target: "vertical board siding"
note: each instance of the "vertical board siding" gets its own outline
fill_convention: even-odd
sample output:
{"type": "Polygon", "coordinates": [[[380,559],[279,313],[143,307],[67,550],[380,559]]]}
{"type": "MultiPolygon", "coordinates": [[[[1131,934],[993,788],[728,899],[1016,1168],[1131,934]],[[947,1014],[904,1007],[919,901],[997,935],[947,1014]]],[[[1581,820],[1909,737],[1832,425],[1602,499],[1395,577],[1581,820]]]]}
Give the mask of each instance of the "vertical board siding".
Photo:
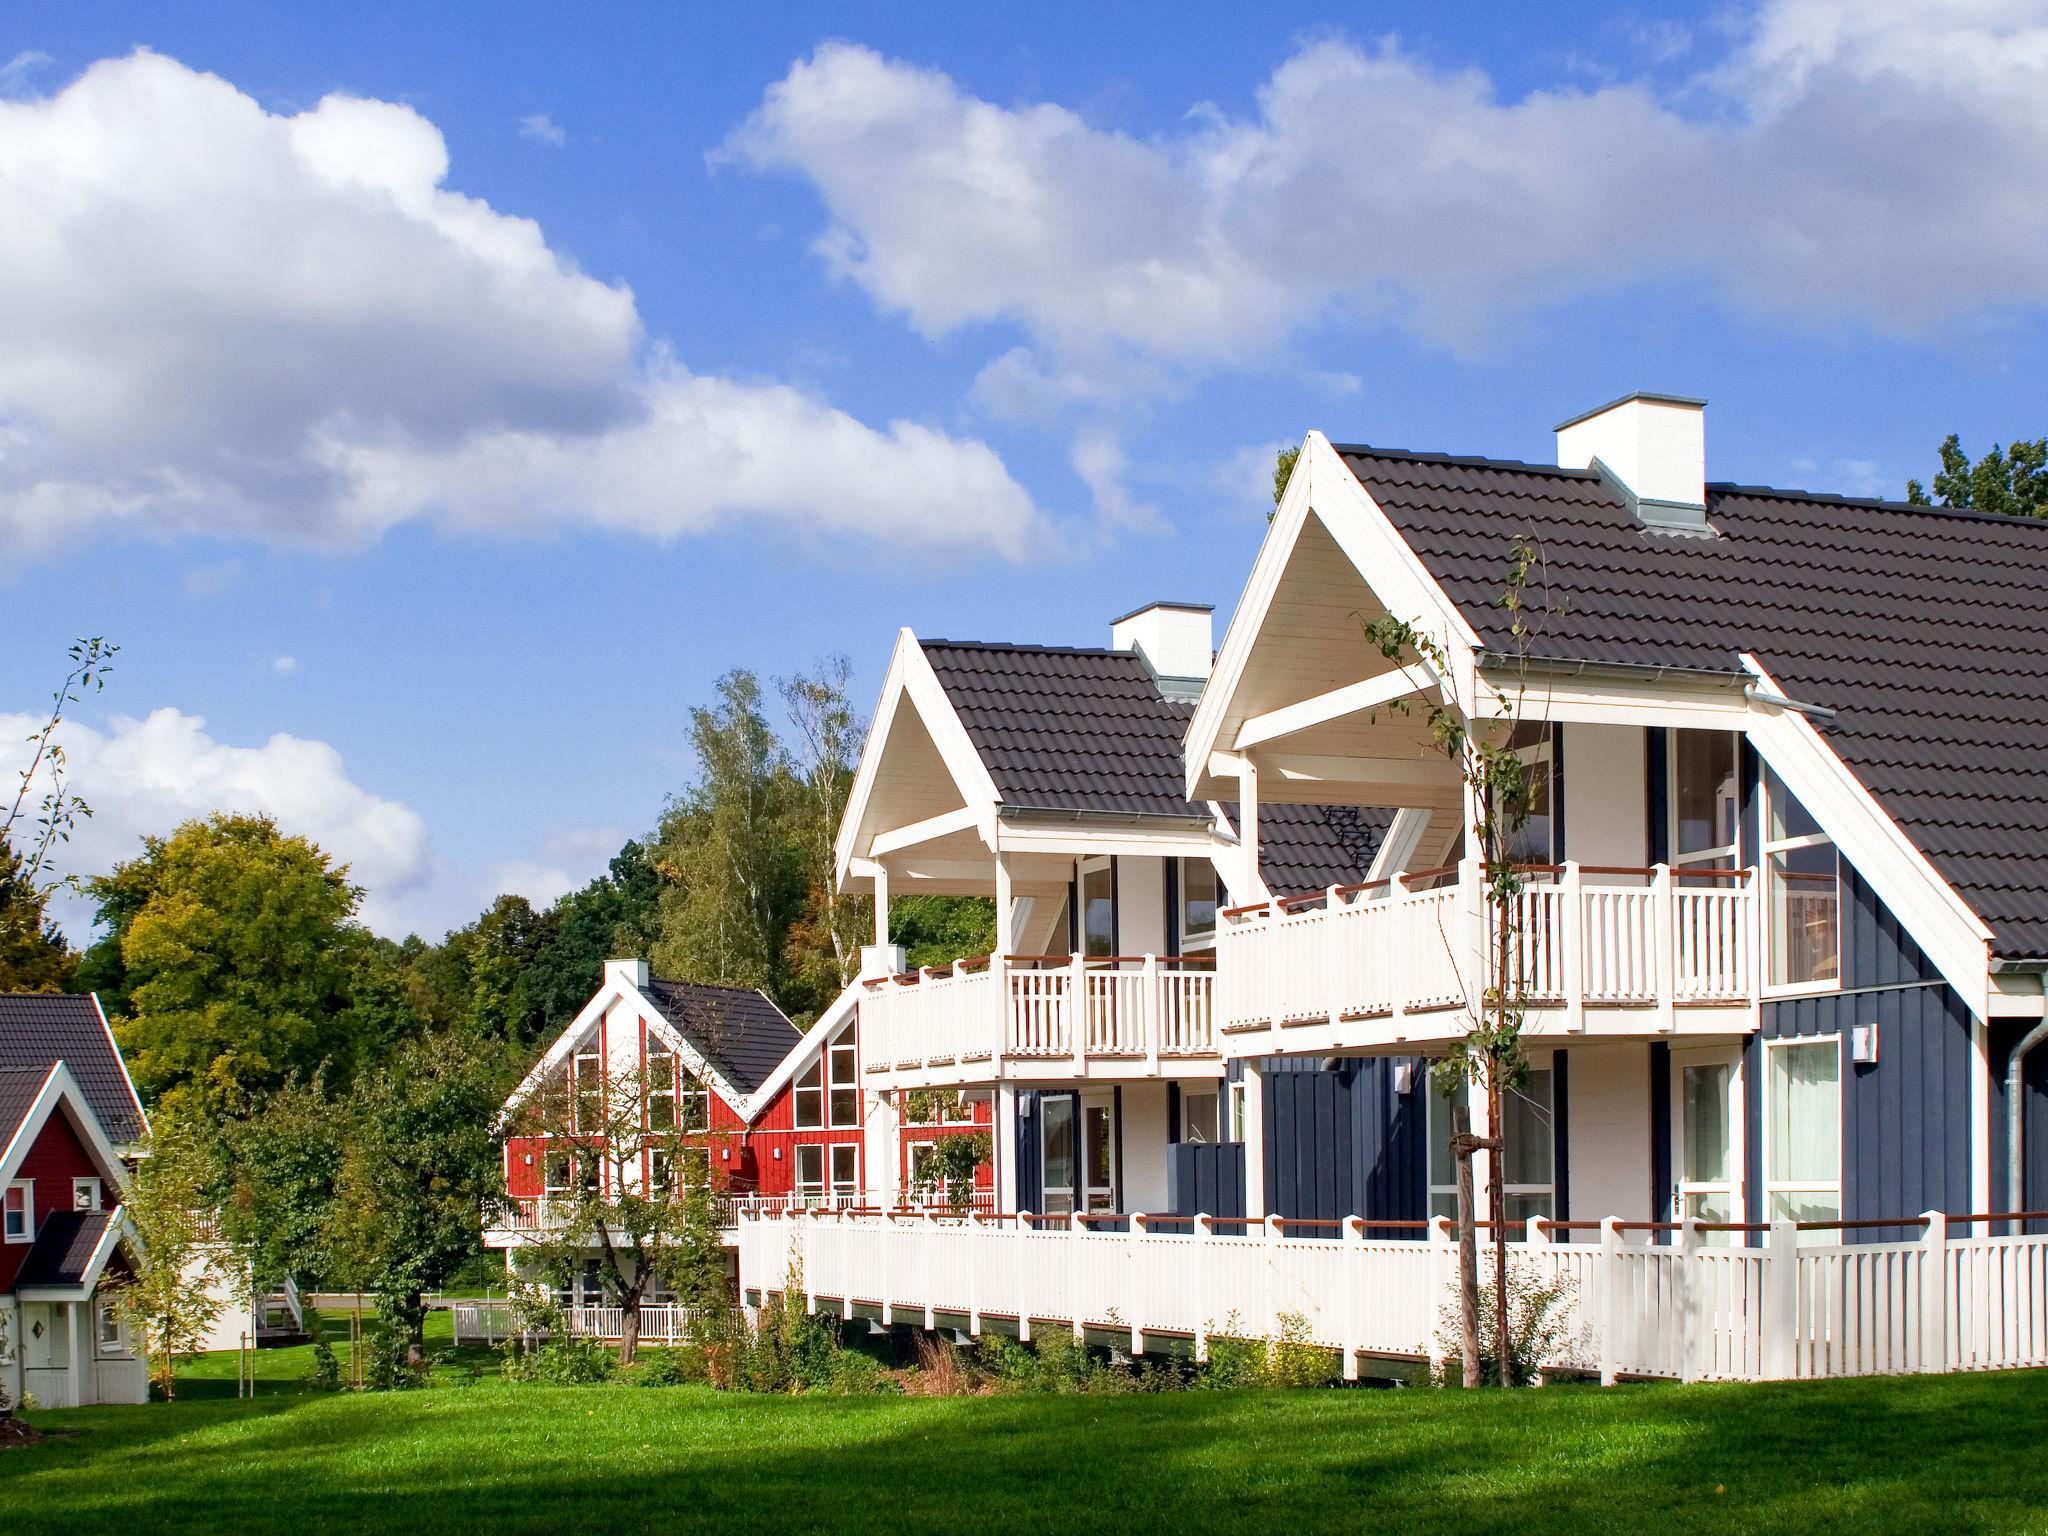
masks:
{"type": "Polygon", "coordinates": [[[1648,862],[1654,864],[1666,862],[1669,856],[1669,732],[1660,728],[1645,731],[1646,749],[1646,797],[1649,823],[1647,833],[1648,862]]]}
{"type": "Polygon", "coordinates": [[[1169,1208],[1173,1214],[1191,1216],[1204,1213],[1224,1217],[1243,1217],[1246,1213],[1245,1188],[1245,1146],[1241,1143],[1180,1143],[1168,1148],[1167,1172],[1169,1208]]]}
{"type": "Polygon", "coordinates": [[[1407,1093],[1395,1091],[1396,1060],[1389,1058],[1339,1058],[1334,1071],[1306,1062],[1270,1061],[1265,1082],[1265,1191],[1268,1210],[1283,1217],[1330,1220],[1352,1215],[1385,1220],[1419,1220],[1426,1212],[1425,1108],[1419,1096],[1428,1089],[1427,1063],[1416,1061],[1407,1093]]]}
{"type": "Polygon", "coordinates": [[[1666,1042],[1653,1042],[1649,1048],[1649,1077],[1650,1135],[1649,1162],[1650,1200],[1648,1209],[1653,1220],[1665,1219],[1675,1176],[1672,1160],[1674,1106],[1672,1102],[1670,1048],[1666,1042]]]}

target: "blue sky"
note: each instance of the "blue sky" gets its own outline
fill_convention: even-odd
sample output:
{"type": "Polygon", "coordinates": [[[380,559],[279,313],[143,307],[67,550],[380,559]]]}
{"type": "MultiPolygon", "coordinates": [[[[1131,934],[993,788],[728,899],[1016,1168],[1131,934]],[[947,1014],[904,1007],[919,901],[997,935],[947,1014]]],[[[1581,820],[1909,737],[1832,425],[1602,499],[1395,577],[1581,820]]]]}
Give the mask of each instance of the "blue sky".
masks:
{"type": "Polygon", "coordinates": [[[105,632],[125,647],[111,688],[77,718],[77,785],[103,809],[77,856],[89,868],[214,802],[267,807],[351,859],[387,932],[464,922],[502,885],[544,898],[592,872],[687,779],[686,713],[731,666],[777,676],[843,650],[870,700],[894,632],[1095,644],[1112,616],[1159,595],[1232,605],[1257,545],[1273,446],[1316,426],[1337,440],[1546,459],[1555,421],[1634,387],[1707,395],[1710,478],[1894,495],[1952,429],[1974,447],[2042,432],[2048,231],[2037,195],[2048,18],[2039,4],[1769,4],[1743,8],[1552,6],[180,7],[14,4],[0,20],[0,223],[36,232],[0,257],[0,723],[39,702],[72,635],[105,632]]]}

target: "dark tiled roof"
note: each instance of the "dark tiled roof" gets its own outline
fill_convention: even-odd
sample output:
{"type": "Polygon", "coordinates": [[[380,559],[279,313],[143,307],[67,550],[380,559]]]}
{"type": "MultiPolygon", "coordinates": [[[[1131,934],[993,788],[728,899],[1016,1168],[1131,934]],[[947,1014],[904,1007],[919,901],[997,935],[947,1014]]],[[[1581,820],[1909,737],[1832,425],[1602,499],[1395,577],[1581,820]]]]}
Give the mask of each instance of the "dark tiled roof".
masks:
{"type": "Polygon", "coordinates": [[[1259,807],[1260,870],[1269,890],[1278,895],[1300,894],[1334,885],[1348,885],[1363,881],[1393,816],[1393,811],[1358,807],[1271,804],[1259,807]]]}
{"type": "Polygon", "coordinates": [[[1007,807],[1198,817],[1202,813],[1185,798],[1181,745],[1189,708],[1163,698],[1137,654],[1109,650],[926,640],[922,648],[1007,807]]]}
{"type": "Polygon", "coordinates": [[[0,1070],[0,1150],[4,1150],[21,1126],[49,1074],[48,1069],[16,1068],[0,1070]]]}
{"type": "Polygon", "coordinates": [[[642,991],[668,1021],[737,1091],[749,1094],[755,1092],[803,1037],[795,1025],[758,990],[654,979],[642,991]]]}
{"type": "Polygon", "coordinates": [[[29,1287],[74,1287],[80,1284],[115,1214],[111,1210],[94,1211],[58,1210],[45,1218],[13,1281],[17,1291],[29,1287]]]}
{"type": "Polygon", "coordinates": [[[55,1061],[63,1060],[111,1142],[120,1145],[142,1140],[144,1128],[140,1110],[94,999],[89,995],[26,993],[0,993],[0,1069],[40,1069],[44,1074],[55,1061]]]}
{"type": "Polygon", "coordinates": [[[1844,761],[1994,931],[2001,958],[2048,957],[2048,768],[2038,749],[2048,738],[2048,522],[1727,485],[1707,487],[1711,538],[1647,531],[1597,473],[1507,462],[1341,448],[1354,472],[1489,646],[1508,647],[1500,595],[1514,538],[1532,534],[1543,563],[1529,600],[1565,606],[1534,621],[1531,651],[1542,656],[1736,671],[1742,651],[1753,653],[1789,695],[1839,712],[1820,726],[1844,761]]]}

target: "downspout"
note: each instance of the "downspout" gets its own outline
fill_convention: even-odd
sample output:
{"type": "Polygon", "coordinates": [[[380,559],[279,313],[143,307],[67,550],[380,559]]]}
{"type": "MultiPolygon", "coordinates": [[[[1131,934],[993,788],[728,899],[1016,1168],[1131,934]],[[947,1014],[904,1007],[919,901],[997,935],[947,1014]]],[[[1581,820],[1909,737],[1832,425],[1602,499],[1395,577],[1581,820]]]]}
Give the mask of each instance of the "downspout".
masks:
{"type": "Polygon", "coordinates": [[[2009,1059],[2007,1081],[2009,1167],[2007,1205],[2012,1210],[2024,1209],[2023,1113],[2024,1109],[2022,1075],[2025,1058],[2033,1048],[2048,1038],[2048,1019],[2029,1031],[2015,1046],[2009,1059]]]}

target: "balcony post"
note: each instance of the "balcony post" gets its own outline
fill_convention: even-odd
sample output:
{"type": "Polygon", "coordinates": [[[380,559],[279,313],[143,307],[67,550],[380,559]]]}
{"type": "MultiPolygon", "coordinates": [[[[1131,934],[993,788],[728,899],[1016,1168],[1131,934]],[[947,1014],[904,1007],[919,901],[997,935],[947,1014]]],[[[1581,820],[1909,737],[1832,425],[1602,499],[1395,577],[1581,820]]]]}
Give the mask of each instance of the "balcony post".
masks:
{"type": "Polygon", "coordinates": [[[1148,952],[1143,959],[1142,994],[1140,1004],[1140,1026],[1143,1030],[1147,1076],[1157,1078],[1160,1072],[1161,1037],[1167,1015],[1164,1004],[1162,970],[1159,956],[1148,952]]]}
{"type": "Polygon", "coordinates": [[[1206,1364],[1209,1358],[1208,1313],[1206,1302],[1212,1272],[1207,1251],[1213,1236],[1213,1219],[1207,1212],[1197,1212],[1192,1223],[1195,1253],[1195,1262],[1192,1269],[1203,1303],[1194,1309],[1195,1321],[1194,1346],[1195,1358],[1198,1363],[1206,1364]]]}
{"type": "Polygon", "coordinates": [[[1798,1359],[1798,1262],[1796,1226],[1787,1219],[1772,1220],[1762,1261],[1762,1338],[1760,1342],[1761,1373],[1765,1380],[1787,1380],[1796,1376],[1798,1359]]]}
{"type": "Polygon", "coordinates": [[[1356,1382],[1359,1374],[1358,1359],[1364,1345],[1363,1326],[1365,1283],[1364,1279],[1365,1261],[1363,1253],[1364,1229],[1363,1219],[1355,1214],[1345,1218],[1341,1230],[1341,1238],[1347,1262],[1345,1280],[1341,1290],[1344,1307],[1341,1374],[1345,1382],[1356,1382]]]}
{"type": "Polygon", "coordinates": [[[1674,884],[1669,864],[1659,863],[1654,869],[1652,902],[1654,983],[1656,990],[1656,1027],[1659,1032],[1670,1032],[1674,1027],[1675,960],[1676,924],[1674,918],[1674,884]]]}
{"type": "Polygon", "coordinates": [[[1077,1079],[1085,1079],[1087,1072],[1089,1017],[1085,955],[1077,954],[1070,958],[1065,1002],[1074,1072],[1077,1079]]]}
{"type": "Polygon", "coordinates": [[[1454,961],[1465,1006],[1475,1018],[1485,1006],[1484,993],[1490,970],[1488,938],[1488,904],[1484,888],[1485,866],[1481,860],[1467,856],[1458,867],[1458,919],[1454,926],[1454,961]]]}
{"type": "Polygon", "coordinates": [[[1918,1345],[1914,1369],[1923,1373],[1945,1372],[1949,1367],[1946,1350],[1948,1309],[1947,1219],[1944,1213],[1930,1210],[1921,1217],[1925,1225],[1920,1251],[1918,1345]]]}
{"type": "Polygon", "coordinates": [[[1621,1351],[1618,1333],[1623,1324],[1622,1238],[1619,1217],[1609,1216],[1601,1222],[1600,1284],[1599,1377],[1602,1386],[1613,1386],[1617,1380],[1621,1351]]]}
{"type": "Polygon", "coordinates": [[[1322,945],[1328,1022],[1333,1032],[1337,1029],[1344,1006],[1344,981],[1346,970],[1341,946],[1348,937],[1348,929],[1338,921],[1345,900],[1337,883],[1333,882],[1326,888],[1323,925],[1324,937],[1322,945]]]}
{"type": "Polygon", "coordinates": [[[1563,984],[1567,1016],[1567,1030],[1581,1033],[1585,1027],[1586,956],[1587,926],[1581,867],[1577,860],[1566,860],[1564,867],[1561,895],[1563,984]]]}
{"type": "Polygon", "coordinates": [[[1698,1380],[1699,1372],[1697,1357],[1701,1340],[1699,1321],[1701,1287],[1698,1274],[1698,1219],[1687,1217],[1680,1222],[1676,1251],[1673,1260],[1676,1266],[1677,1283],[1675,1287],[1678,1315],[1679,1379],[1683,1385],[1698,1380]]]}

